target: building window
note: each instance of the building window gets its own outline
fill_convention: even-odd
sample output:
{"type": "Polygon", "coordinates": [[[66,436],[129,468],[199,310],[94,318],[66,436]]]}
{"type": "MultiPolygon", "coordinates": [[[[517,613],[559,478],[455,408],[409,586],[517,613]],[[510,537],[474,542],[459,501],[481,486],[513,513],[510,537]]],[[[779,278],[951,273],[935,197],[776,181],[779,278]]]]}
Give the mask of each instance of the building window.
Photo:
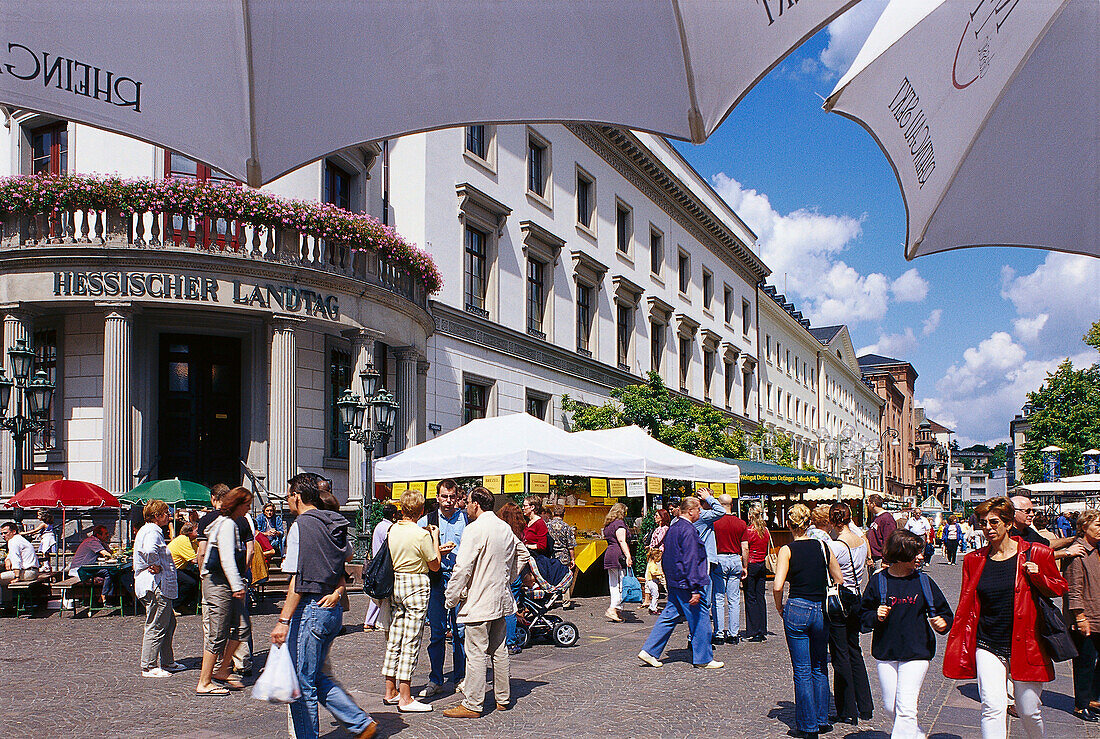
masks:
{"type": "Polygon", "coordinates": [[[686,295],[688,293],[690,285],[690,259],[687,253],[680,251],[678,257],[678,284],[679,292],[686,295]]]}
{"type": "Polygon", "coordinates": [[[544,421],[546,420],[547,400],[544,396],[527,393],[525,405],[526,413],[544,421]]]}
{"type": "Polygon", "coordinates": [[[773,412],[772,388],[772,384],[767,382],[766,387],[766,408],[768,412],[773,412]]]}
{"type": "Polygon", "coordinates": [[[626,254],[630,254],[630,247],[632,236],[632,212],[629,207],[621,203],[616,203],[616,247],[619,253],[626,254]]]}
{"type": "MultiPolygon", "coordinates": [[[[176,214],[171,216],[165,216],[165,231],[176,245],[181,245],[186,236],[189,246],[208,245],[211,240],[231,250],[239,248],[240,222],[219,218],[186,216],[176,214]]],[[[165,152],[165,178],[193,179],[202,182],[210,181],[237,184],[242,184],[228,175],[193,159],[169,150],[165,152]]]]}
{"type": "Polygon", "coordinates": [[[528,160],[527,164],[528,180],[528,191],[541,198],[546,198],[549,175],[549,147],[545,142],[529,134],[528,139],[528,160]]]}
{"type": "Polygon", "coordinates": [[[708,401],[711,399],[711,384],[716,362],[716,352],[708,349],[703,352],[703,371],[704,399],[708,401]]]}
{"type": "Polygon", "coordinates": [[[67,123],[60,122],[33,129],[30,133],[32,156],[32,174],[58,175],[67,173],[67,123]]]}
{"type": "Polygon", "coordinates": [[[349,441],[346,435],[347,429],[341,420],[337,403],[345,391],[352,386],[352,370],[353,366],[351,352],[341,349],[329,349],[329,399],[328,407],[330,440],[329,447],[329,456],[334,458],[345,459],[349,457],[349,441]]]}
{"type": "Polygon", "coordinates": [[[34,372],[41,371],[45,372],[49,381],[55,388],[55,392],[49,412],[45,418],[46,428],[35,433],[33,438],[34,450],[47,450],[56,448],[57,444],[56,433],[56,421],[58,414],[60,389],[57,384],[58,340],[57,329],[35,330],[33,338],[35,357],[34,372]]]}
{"type": "Polygon", "coordinates": [[[487,243],[488,235],[484,232],[471,226],[467,225],[465,231],[465,307],[467,311],[487,317],[488,313],[486,306],[487,282],[487,243]]]}
{"type": "Polygon", "coordinates": [[[743,334],[748,337],[751,327],[751,304],[747,299],[743,299],[742,304],[742,312],[743,334]]]}
{"type": "Polygon", "coordinates": [[[651,370],[660,374],[662,367],[662,363],[665,347],[665,325],[652,320],[650,328],[651,330],[650,338],[651,370]]]}
{"type": "Polygon", "coordinates": [[[354,176],[330,161],[326,161],[324,171],[323,202],[334,205],[344,210],[351,210],[351,189],[354,176]]]}
{"type": "Polygon", "coordinates": [[[166,177],[175,177],[191,179],[195,179],[201,182],[208,181],[222,181],[237,184],[241,184],[228,175],[200,162],[173,151],[167,151],[165,159],[166,163],[165,172],[166,177]]]}
{"type": "Polygon", "coordinates": [[[577,223],[591,230],[594,225],[593,221],[595,209],[594,188],[594,180],[578,170],[577,175],[576,189],[577,223]]]}
{"type": "Polygon", "coordinates": [[[711,306],[713,298],[713,274],[704,268],[702,275],[702,293],[703,301],[702,305],[705,310],[711,310],[711,306]]]}
{"type": "Polygon", "coordinates": [[[547,265],[535,259],[529,259],[527,269],[527,332],[541,339],[546,339],[544,324],[546,302],[545,275],[547,265]]]}
{"type": "Polygon", "coordinates": [[[466,151],[483,160],[487,160],[487,151],[486,125],[472,125],[465,128],[465,148],[466,151]]]}
{"type": "Polygon", "coordinates": [[[592,322],[592,301],[593,287],[578,282],[577,287],[576,312],[576,337],[577,351],[591,357],[590,339],[592,322]]]}
{"type": "Polygon", "coordinates": [[[788,375],[791,375],[791,362],[790,351],[789,349],[785,351],[785,370],[788,375]]]}
{"type": "Polygon", "coordinates": [[[662,273],[662,268],[664,260],[663,245],[663,235],[655,229],[651,229],[650,247],[651,267],[651,273],[658,276],[662,273]]]}
{"type": "Polygon", "coordinates": [[[765,358],[766,362],[770,364],[772,356],[771,353],[771,345],[770,334],[765,334],[765,358]]]}
{"type": "Polygon", "coordinates": [[[725,406],[727,409],[731,408],[732,397],[735,384],[735,364],[727,360],[724,364],[724,388],[725,406]]]}
{"type": "Polygon", "coordinates": [[[488,402],[490,387],[477,382],[465,381],[463,394],[464,400],[464,425],[474,420],[485,418],[487,414],[488,402]]]}
{"type": "Polygon", "coordinates": [[[690,367],[692,355],[692,338],[680,335],[679,338],[679,370],[680,388],[681,392],[688,392],[688,383],[690,375],[690,367]]]}
{"type": "Polygon", "coordinates": [[[743,385],[742,389],[743,395],[743,399],[742,410],[745,415],[749,415],[748,414],[752,385],[752,371],[745,371],[743,374],[743,385]]]}
{"type": "Polygon", "coordinates": [[[734,292],[729,286],[725,286],[724,289],[723,302],[724,320],[726,324],[732,324],[735,313],[735,303],[734,292]]]}
{"type": "Polygon", "coordinates": [[[620,369],[629,370],[630,351],[633,333],[634,315],[634,308],[628,305],[617,304],[617,364],[620,369]]]}

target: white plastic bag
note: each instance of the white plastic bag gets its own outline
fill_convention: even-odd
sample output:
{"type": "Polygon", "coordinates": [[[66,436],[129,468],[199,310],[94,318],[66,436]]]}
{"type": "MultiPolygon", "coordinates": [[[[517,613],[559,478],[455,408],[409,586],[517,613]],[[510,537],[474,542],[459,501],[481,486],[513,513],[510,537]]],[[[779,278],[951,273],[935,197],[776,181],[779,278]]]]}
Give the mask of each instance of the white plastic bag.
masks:
{"type": "Polygon", "coordinates": [[[287,644],[271,645],[265,668],[254,685],[252,695],[254,699],[275,703],[290,703],[300,697],[301,693],[295,669],[292,663],[287,644]]]}

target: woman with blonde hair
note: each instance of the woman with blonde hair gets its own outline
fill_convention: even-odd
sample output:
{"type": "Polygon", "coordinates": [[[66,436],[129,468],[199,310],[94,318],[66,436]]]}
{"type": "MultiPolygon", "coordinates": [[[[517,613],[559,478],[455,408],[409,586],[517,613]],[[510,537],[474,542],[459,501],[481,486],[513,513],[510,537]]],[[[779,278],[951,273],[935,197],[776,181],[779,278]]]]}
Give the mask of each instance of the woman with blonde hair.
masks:
{"type": "Polygon", "coordinates": [[[767,633],[766,583],[768,572],[765,563],[770,549],[771,535],[766,525],[764,515],[760,505],[753,505],[748,512],[748,529],[744,540],[748,543],[748,554],[743,585],[745,594],[746,630],[745,640],[752,642],[765,642],[767,633]]]}
{"type": "Polygon", "coordinates": [[[603,565],[608,574],[610,597],[610,605],[605,614],[608,619],[615,622],[623,622],[620,612],[622,604],[622,581],[625,574],[632,566],[632,555],[630,547],[631,533],[624,520],[627,512],[626,506],[621,503],[615,503],[605,517],[603,534],[608,546],[603,558],[603,565]]]}
{"type": "Polygon", "coordinates": [[[829,632],[824,613],[824,603],[829,579],[840,585],[844,580],[839,563],[826,543],[809,536],[807,532],[811,524],[811,512],[804,504],[796,504],[788,510],[787,521],[794,541],[781,547],[778,553],[773,589],[776,610],[781,614],[793,670],[796,728],[800,736],[816,738],[819,733],[830,731],[829,714],[828,650],[829,632]],[[783,599],[784,587],[789,582],[791,588],[785,605],[783,599]]]}
{"type": "Polygon", "coordinates": [[[429,571],[437,572],[441,565],[438,527],[432,525],[422,528],[416,524],[424,510],[424,496],[419,492],[408,490],[402,494],[400,501],[402,518],[391,526],[387,538],[394,571],[394,588],[390,598],[389,621],[382,673],[385,679],[384,705],[397,705],[400,712],[429,712],[433,707],[413,699],[411,693],[411,679],[419,654],[421,638],[427,612],[430,590],[429,571]]]}

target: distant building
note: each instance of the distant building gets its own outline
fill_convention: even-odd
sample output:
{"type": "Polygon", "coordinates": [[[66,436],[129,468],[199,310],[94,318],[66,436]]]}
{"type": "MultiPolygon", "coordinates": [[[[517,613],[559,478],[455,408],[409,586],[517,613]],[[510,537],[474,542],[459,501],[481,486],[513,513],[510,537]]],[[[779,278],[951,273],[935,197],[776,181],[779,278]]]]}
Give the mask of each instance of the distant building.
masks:
{"type": "Polygon", "coordinates": [[[1022,409],[1022,414],[1017,414],[1010,422],[1010,443],[1006,455],[1008,485],[1013,486],[1023,483],[1023,454],[1030,429],[1033,409],[1029,404],[1025,404],[1022,409]]]}
{"type": "Polygon", "coordinates": [[[916,473],[919,496],[922,500],[932,496],[941,501],[946,507],[950,507],[952,495],[950,494],[949,473],[951,458],[949,439],[953,432],[940,424],[925,417],[923,408],[916,408],[915,413],[918,423],[918,429],[915,443],[917,450],[916,473]]]}
{"type": "Polygon", "coordinates": [[[884,460],[887,492],[898,497],[911,498],[917,496],[917,449],[916,442],[917,430],[913,402],[915,382],[918,374],[911,364],[905,361],[875,354],[867,354],[857,359],[864,378],[885,402],[881,421],[880,434],[892,434],[891,429],[897,433],[897,445],[886,444],[884,460]]]}

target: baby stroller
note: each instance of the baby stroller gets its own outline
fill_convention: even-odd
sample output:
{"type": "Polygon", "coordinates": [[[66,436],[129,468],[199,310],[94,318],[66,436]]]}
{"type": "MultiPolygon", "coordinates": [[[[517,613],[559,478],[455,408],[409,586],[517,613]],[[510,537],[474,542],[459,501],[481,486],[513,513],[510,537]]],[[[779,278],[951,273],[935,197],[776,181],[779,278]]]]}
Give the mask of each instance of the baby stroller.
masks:
{"type": "Polygon", "coordinates": [[[536,558],[536,566],[530,567],[523,575],[523,596],[517,612],[516,642],[525,649],[538,639],[550,638],[558,647],[572,647],[579,641],[579,631],[577,626],[550,612],[561,606],[573,580],[572,571],[556,559],[540,556],[536,558]],[[551,585],[550,579],[557,583],[551,585]]]}

